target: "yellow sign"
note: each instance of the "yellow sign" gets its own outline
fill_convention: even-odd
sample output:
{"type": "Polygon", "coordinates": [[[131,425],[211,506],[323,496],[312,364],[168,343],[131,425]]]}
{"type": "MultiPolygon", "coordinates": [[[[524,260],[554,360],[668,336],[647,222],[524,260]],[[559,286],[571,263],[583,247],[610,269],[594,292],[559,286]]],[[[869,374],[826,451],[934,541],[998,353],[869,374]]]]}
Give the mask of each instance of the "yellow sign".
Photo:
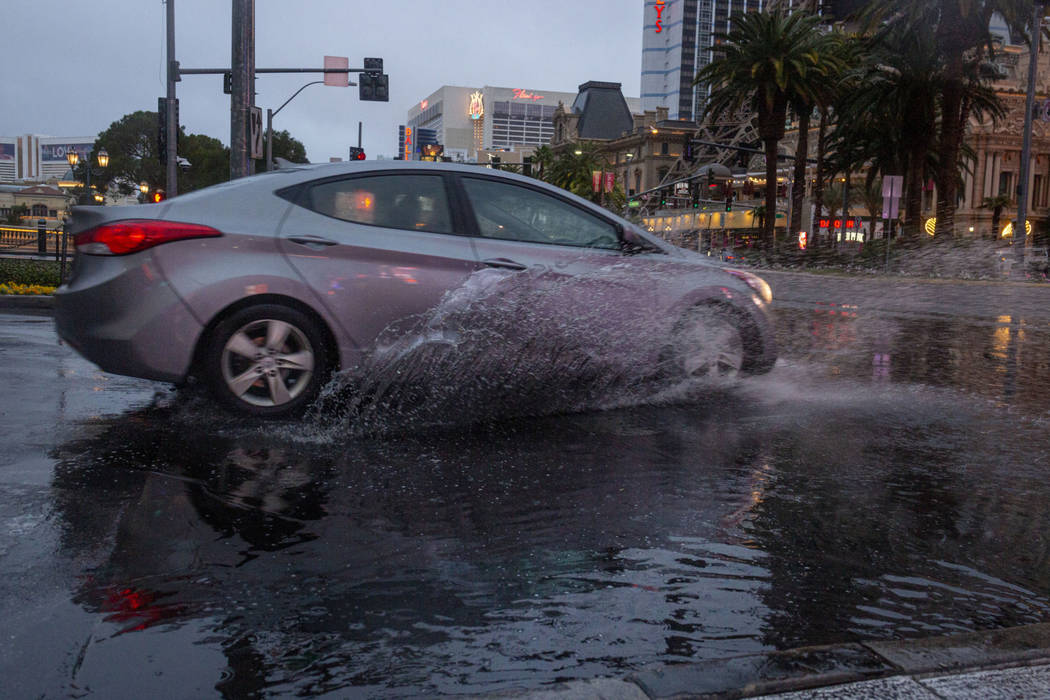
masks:
{"type": "MultiPolygon", "coordinates": [[[[1012,221],[1006,225],[1002,231],[1001,236],[1003,238],[1013,238],[1013,226],[1012,221]]],[[[1031,220],[1026,219],[1025,226],[1026,231],[1026,235],[1031,235],[1032,229],[1031,220]]]]}

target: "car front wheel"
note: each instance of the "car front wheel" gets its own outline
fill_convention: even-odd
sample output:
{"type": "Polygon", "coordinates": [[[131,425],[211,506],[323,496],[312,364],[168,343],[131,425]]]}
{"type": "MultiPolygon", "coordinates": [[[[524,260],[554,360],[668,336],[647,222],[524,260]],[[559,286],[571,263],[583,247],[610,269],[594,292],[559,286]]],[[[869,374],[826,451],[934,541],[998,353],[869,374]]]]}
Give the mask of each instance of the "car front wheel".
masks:
{"type": "Polygon", "coordinates": [[[740,321],[732,311],[716,305],[697,305],[688,310],[676,326],[667,355],[672,379],[731,380],[741,374],[745,366],[745,348],[740,326],[740,321]]]}
{"type": "Polygon", "coordinates": [[[314,400],[327,377],[328,362],[322,330],[314,320],[296,309],[275,304],[265,304],[239,310],[218,324],[212,334],[204,359],[204,375],[212,391],[226,405],[240,412],[262,417],[284,417],[298,414],[314,400]]]}

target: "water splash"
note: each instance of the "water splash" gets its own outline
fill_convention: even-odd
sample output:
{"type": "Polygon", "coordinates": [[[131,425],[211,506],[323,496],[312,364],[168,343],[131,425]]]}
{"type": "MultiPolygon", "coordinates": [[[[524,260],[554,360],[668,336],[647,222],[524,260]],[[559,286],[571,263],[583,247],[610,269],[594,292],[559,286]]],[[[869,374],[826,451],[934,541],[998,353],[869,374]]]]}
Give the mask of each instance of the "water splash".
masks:
{"type": "Polygon", "coordinates": [[[349,431],[351,437],[436,426],[466,425],[522,417],[597,410],[689,400],[712,382],[682,381],[668,370],[676,318],[652,311],[645,298],[668,283],[656,273],[643,274],[627,265],[612,265],[580,275],[566,275],[543,267],[513,274],[495,270],[476,271],[461,287],[451,291],[429,313],[397,323],[382,334],[374,349],[356,366],[338,374],[325,389],[311,413],[312,423],[323,431],[349,431]]]}

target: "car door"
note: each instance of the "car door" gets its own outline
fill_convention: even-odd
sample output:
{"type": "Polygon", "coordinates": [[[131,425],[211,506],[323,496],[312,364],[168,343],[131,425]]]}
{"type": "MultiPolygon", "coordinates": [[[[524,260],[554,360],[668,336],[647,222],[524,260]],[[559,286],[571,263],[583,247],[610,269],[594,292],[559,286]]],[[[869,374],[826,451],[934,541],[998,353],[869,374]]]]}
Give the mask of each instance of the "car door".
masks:
{"type": "Polygon", "coordinates": [[[546,332],[564,334],[574,343],[587,339],[630,353],[631,340],[638,338],[656,292],[649,279],[644,279],[644,264],[623,254],[618,224],[544,188],[501,178],[464,175],[459,180],[480,267],[501,272],[506,279],[501,283],[504,295],[515,295],[525,302],[533,323],[546,327],[546,332]]]}
{"type": "Polygon", "coordinates": [[[318,181],[299,186],[292,197],[296,204],[280,227],[281,248],[300,275],[358,348],[368,349],[389,325],[427,311],[438,303],[446,291],[459,287],[477,267],[472,245],[450,203],[448,177],[442,173],[398,170],[377,172],[318,181]]]}

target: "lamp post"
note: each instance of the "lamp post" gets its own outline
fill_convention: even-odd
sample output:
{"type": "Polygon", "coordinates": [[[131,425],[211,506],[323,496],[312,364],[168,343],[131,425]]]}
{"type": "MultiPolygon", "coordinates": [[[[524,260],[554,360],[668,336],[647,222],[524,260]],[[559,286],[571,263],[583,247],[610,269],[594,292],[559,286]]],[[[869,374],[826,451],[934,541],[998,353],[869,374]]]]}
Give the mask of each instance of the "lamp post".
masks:
{"type": "MultiPolygon", "coordinates": [[[[96,160],[100,168],[107,168],[109,159],[108,153],[103,147],[96,155],[96,160]]],[[[75,168],[79,161],[79,154],[74,150],[70,150],[67,154],[67,161],[71,167],[71,171],[75,178],[75,168]]],[[[90,191],[91,185],[91,177],[93,168],[89,157],[85,165],[85,189],[90,191]]]]}

